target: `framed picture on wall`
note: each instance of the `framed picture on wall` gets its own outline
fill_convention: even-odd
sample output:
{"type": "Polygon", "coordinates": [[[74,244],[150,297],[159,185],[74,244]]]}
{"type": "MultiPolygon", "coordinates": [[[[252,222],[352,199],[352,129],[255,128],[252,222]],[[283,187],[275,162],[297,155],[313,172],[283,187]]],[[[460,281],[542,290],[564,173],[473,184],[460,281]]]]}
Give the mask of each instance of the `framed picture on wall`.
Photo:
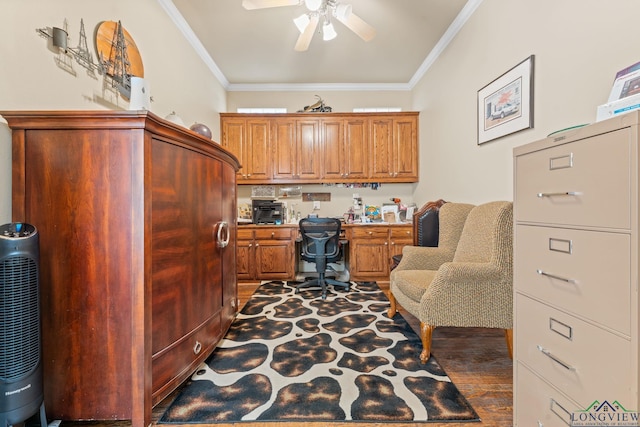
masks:
{"type": "Polygon", "coordinates": [[[527,58],[488,84],[478,91],[478,145],[528,128],[533,128],[533,94],[534,54],[527,58]]]}

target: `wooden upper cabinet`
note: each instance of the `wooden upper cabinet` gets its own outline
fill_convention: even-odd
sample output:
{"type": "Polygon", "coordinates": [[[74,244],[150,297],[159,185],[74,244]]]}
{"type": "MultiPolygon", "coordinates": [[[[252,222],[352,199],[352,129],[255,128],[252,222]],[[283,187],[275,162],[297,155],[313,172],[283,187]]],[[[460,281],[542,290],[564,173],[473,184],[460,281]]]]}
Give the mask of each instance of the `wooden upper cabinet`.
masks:
{"type": "Polygon", "coordinates": [[[222,143],[239,158],[243,167],[239,176],[238,184],[279,184],[369,182],[418,182],[418,112],[400,113],[331,113],[251,114],[221,113],[222,143]]]}
{"type": "Polygon", "coordinates": [[[296,124],[295,120],[287,118],[278,118],[273,120],[272,127],[272,139],[273,155],[272,159],[273,169],[273,177],[274,181],[292,181],[296,179],[296,161],[295,152],[296,130],[296,124]]]}
{"type": "Polygon", "coordinates": [[[322,175],[324,179],[333,181],[337,181],[345,179],[345,172],[344,167],[345,163],[344,152],[345,141],[344,130],[344,122],[340,119],[326,119],[321,121],[320,127],[321,133],[321,137],[323,141],[322,170],[322,175]]]}
{"type": "Polygon", "coordinates": [[[360,182],[368,178],[368,164],[369,140],[368,133],[369,120],[365,118],[347,118],[325,119],[321,121],[321,137],[323,144],[323,163],[322,178],[327,181],[334,182],[342,182],[355,180],[360,182]]]}
{"type": "Polygon", "coordinates": [[[254,181],[262,181],[271,179],[272,175],[271,151],[271,144],[270,146],[271,136],[270,132],[271,130],[270,121],[265,119],[252,119],[247,121],[248,137],[246,154],[246,158],[248,173],[248,179],[254,181]]]}
{"type": "Polygon", "coordinates": [[[298,120],[296,124],[296,141],[295,146],[297,166],[297,178],[304,180],[316,180],[320,179],[321,150],[319,126],[319,120],[298,120]]]}
{"type": "Polygon", "coordinates": [[[272,179],[271,144],[271,131],[270,120],[266,119],[254,118],[247,119],[239,118],[222,121],[222,146],[234,153],[241,163],[241,168],[238,173],[238,180],[257,182],[263,182],[272,179]]]}
{"type": "Polygon", "coordinates": [[[370,159],[371,169],[371,178],[383,180],[388,179],[393,179],[393,147],[392,143],[393,129],[393,119],[385,117],[377,117],[371,120],[371,155],[370,159]]]}
{"type": "Polygon", "coordinates": [[[418,178],[418,146],[415,142],[417,138],[417,118],[410,116],[401,116],[399,117],[377,117],[371,120],[371,142],[372,146],[371,163],[371,178],[382,180],[391,180],[395,182],[416,182],[418,178]]]}
{"type": "Polygon", "coordinates": [[[394,179],[406,180],[408,182],[413,182],[418,180],[418,146],[413,142],[417,140],[417,121],[413,118],[409,117],[393,118],[393,135],[392,146],[393,151],[392,155],[394,166],[394,179]]]}

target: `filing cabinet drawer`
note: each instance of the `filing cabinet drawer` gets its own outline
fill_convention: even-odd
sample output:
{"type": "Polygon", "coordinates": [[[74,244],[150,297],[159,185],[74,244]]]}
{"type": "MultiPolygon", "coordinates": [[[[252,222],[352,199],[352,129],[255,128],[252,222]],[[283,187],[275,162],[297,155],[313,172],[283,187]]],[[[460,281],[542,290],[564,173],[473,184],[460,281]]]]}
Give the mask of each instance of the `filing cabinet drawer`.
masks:
{"type": "Polygon", "coordinates": [[[517,293],[516,298],[516,350],[517,360],[525,364],[561,391],[582,405],[604,396],[614,396],[622,402],[633,402],[636,398],[629,375],[633,372],[631,360],[632,356],[630,341],[517,293]]]}
{"type": "Polygon", "coordinates": [[[566,427],[570,425],[573,412],[584,409],[584,407],[572,401],[521,364],[517,362],[516,369],[519,380],[515,385],[515,401],[517,423],[518,427],[540,426],[549,427],[566,427]]]}
{"type": "Polygon", "coordinates": [[[630,235],[626,234],[612,233],[523,225],[517,225],[515,231],[516,244],[515,251],[514,282],[518,291],[552,303],[568,311],[600,323],[627,335],[631,334],[630,235]]]}
{"type": "Polygon", "coordinates": [[[607,227],[628,229],[631,225],[630,210],[630,173],[631,167],[630,152],[631,148],[629,128],[570,143],[516,157],[515,196],[516,220],[520,221],[607,227]]]}

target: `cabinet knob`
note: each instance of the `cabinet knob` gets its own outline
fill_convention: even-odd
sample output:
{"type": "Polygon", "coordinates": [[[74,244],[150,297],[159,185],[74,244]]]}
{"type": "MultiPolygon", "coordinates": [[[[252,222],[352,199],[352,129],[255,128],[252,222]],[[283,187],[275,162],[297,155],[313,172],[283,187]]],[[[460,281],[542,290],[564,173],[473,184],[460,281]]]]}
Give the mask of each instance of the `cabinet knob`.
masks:
{"type": "Polygon", "coordinates": [[[200,353],[202,349],[202,344],[198,341],[197,340],[193,348],[194,355],[195,353],[196,355],[200,353]]]}
{"type": "Polygon", "coordinates": [[[370,231],[367,233],[370,235],[374,234],[370,231]]]}
{"type": "Polygon", "coordinates": [[[272,232],[271,235],[272,238],[275,237],[275,232],[272,232]]]}

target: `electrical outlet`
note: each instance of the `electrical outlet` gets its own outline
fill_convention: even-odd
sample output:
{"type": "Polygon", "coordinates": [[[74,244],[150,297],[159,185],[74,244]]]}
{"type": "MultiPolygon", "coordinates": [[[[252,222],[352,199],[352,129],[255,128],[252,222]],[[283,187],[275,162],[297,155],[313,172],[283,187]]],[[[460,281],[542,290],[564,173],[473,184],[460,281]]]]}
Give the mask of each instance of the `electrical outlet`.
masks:
{"type": "Polygon", "coordinates": [[[315,210],[319,210],[320,208],[320,201],[314,201],[313,204],[313,209],[315,210]]]}

